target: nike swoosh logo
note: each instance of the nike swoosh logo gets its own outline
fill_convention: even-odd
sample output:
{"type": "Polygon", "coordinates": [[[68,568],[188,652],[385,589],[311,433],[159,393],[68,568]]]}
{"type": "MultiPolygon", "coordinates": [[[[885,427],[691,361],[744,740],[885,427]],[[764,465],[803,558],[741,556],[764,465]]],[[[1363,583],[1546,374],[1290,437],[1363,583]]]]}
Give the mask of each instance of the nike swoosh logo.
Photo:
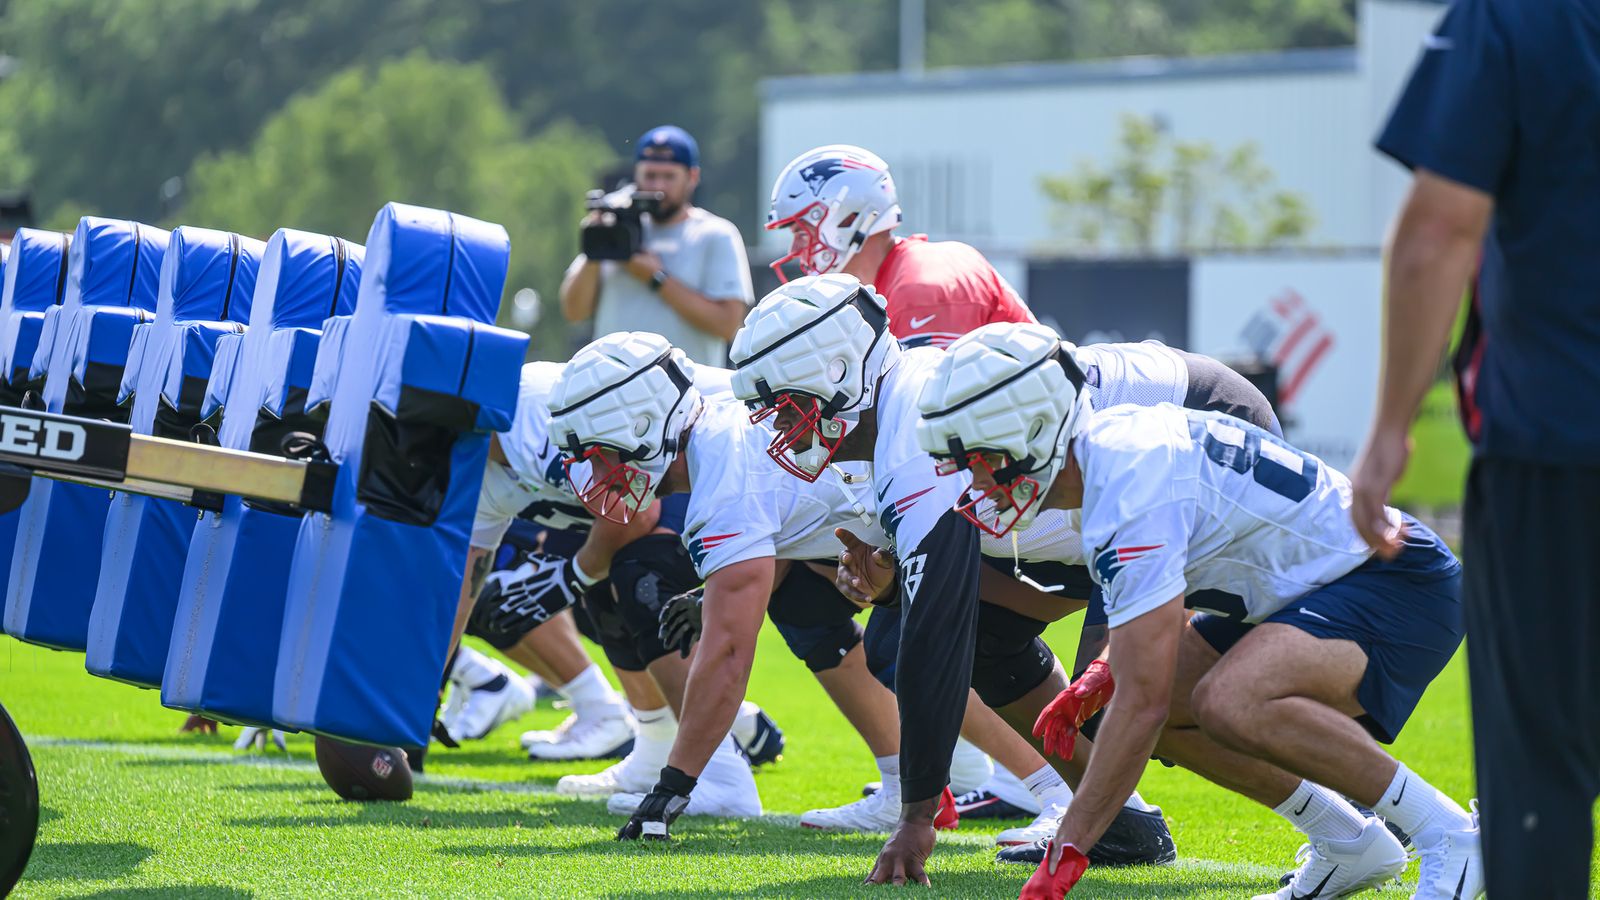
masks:
{"type": "Polygon", "coordinates": [[[1308,796],[1300,808],[1293,813],[1293,815],[1298,816],[1304,813],[1304,812],[1309,805],[1309,803],[1312,798],[1308,796]]]}
{"type": "Polygon", "coordinates": [[[1453,900],[1462,900],[1462,894],[1467,873],[1467,869],[1470,863],[1464,864],[1458,884],[1453,896],[1453,900]]]}
{"type": "Polygon", "coordinates": [[[791,193],[787,195],[787,199],[792,199],[800,196],[804,191],[796,191],[798,192],[791,193]]]}
{"type": "Polygon", "coordinates": [[[1408,786],[1409,780],[1408,778],[1402,783],[1402,787],[1396,797],[1392,802],[1392,806],[1398,806],[1402,800],[1406,789],[1408,786]]]}
{"type": "Polygon", "coordinates": [[[1331,622],[1327,617],[1302,607],[1298,611],[1302,614],[1318,619],[1325,622],[1331,622]]]}
{"type": "Polygon", "coordinates": [[[909,327],[913,329],[919,329],[935,319],[937,314],[933,314],[920,319],[915,317],[910,318],[909,327]]]}
{"type": "Polygon", "coordinates": [[[1323,890],[1337,871],[1339,867],[1335,866],[1324,878],[1311,893],[1305,894],[1291,894],[1291,900],[1313,900],[1321,895],[1323,890]]]}
{"type": "Polygon", "coordinates": [[[892,478],[887,480],[882,489],[877,492],[877,497],[881,505],[884,500],[887,493],[892,485],[892,478]]]}
{"type": "Polygon", "coordinates": [[[1435,34],[1427,34],[1422,40],[1422,45],[1425,50],[1448,50],[1454,48],[1453,39],[1435,34]]]}

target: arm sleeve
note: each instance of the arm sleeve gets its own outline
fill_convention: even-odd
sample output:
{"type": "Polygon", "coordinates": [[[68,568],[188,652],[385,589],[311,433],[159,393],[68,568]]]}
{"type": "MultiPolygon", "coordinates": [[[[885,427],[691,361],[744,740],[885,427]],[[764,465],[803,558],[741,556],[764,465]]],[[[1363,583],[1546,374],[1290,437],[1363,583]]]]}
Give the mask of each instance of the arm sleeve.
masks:
{"type": "Polygon", "coordinates": [[[729,223],[726,228],[717,230],[708,241],[706,263],[704,271],[704,284],[697,286],[701,293],[714,300],[726,300],[737,299],[748,305],[754,302],[751,276],[741,237],[737,229],[729,223]]]}
{"type": "Polygon", "coordinates": [[[978,588],[981,564],[976,527],[948,506],[936,523],[909,552],[902,552],[899,562],[902,628],[896,671],[896,685],[901,721],[901,795],[907,803],[936,797],[948,783],[950,761],[961,727],[970,686],[978,615],[978,588]]]}
{"type": "Polygon", "coordinates": [[[1425,38],[1422,55],[1375,146],[1409,168],[1425,170],[1488,193],[1494,193],[1511,159],[1516,128],[1513,91],[1516,81],[1504,34],[1497,21],[1490,0],[1457,0],[1446,13],[1436,33],[1425,38]]]}

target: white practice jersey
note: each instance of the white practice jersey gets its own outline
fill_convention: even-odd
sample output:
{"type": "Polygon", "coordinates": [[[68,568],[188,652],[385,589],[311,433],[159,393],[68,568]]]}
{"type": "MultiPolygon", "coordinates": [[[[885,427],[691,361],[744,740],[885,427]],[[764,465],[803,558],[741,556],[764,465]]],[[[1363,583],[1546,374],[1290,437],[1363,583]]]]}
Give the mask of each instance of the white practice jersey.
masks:
{"type": "Polygon", "coordinates": [[[881,546],[888,543],[874,516],[871,488],[864,464],[843,464],[837,467],[853,477],[849,484],[834,470],[827,471],[814,483],[808,483],[781,470],[766,453],[774,435],[766,426],[750,423],[748,409],[730,397],[710,401],[693,428],[686,450],[691,488],[683,540],[701,577],[739,561],[764,557],[801,560],[836,558],[841,546],[833,534],[835,527],[847,527],[867,543],[881,546]]]}
{"type": "MultiPolygon", "coordinates": [[[[933,458],[921,450],[915,439],[918,397],[943,351],[927,348],[905,350],[899,363],[888,373],[878,398],[878,437],[874,452],[874,478],[880,519],[894,541],[894,549],[900,556],[916,546],[944,513],[954,505],[971,482],[966,472],[945,476],[935,475],[933,458]]],[[[1088,380],[1091,403],[1096,407],[1132,404],[1183,403],[1188,391],[1188,371],[1182,356],[1157,341],[1079,346],[1075,355],[1088,380]]],[[[980,533],[981,552],[991,556],[1082,565],[1086,563],[1075,512],[1043,510],[1024,532],[997,538],[980,533]]]]}
{"type": "Polygon", "coordinates": [[[1242,597],[1243,608],[1215,612],[1256,623],[1302,596],[1347,574],[1366,561],[1371,552],[1356,532],[1350,517],[1350,483],[1343,474],[1258,428],[1228,416],[1165,404],[1153,407],[1120,406],[1095,413],[1086,431],[1075,440],[1072,449],[1084,475],[1083,546],[1091,548],[1093,578],[1103,588],[1110,627],[1117,627],[1183,594],[1212,588],[1242,597]]]}
{"type": "MultiPolygon", "coordinates": [[[[500,445],[510,465],[488,462],[470,544],[487,550],[497,547],[514,518],[526,510],[533,521],[553,530],[586,529],[593,525],[593,516],[578,499],[570,483],[559,449],[550,438],[549,395],[566,364],[546,362],[527,363],[522,369],[517,405],[510,430],[499,434],[500,445]]],[[[731,396],[731,371],[719,367],[696,365],[692,366],[692,381],[706,399],[731,396]]],[[[581,481],[587,476],[587,462],[573,466],[581,481]]]]}

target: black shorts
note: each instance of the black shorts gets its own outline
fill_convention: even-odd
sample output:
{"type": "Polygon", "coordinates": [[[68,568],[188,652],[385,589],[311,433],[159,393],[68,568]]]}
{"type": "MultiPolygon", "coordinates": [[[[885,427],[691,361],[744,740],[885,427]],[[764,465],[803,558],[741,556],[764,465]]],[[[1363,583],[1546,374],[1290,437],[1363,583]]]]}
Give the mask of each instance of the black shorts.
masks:
{"type": "Polygon", "coordinates": [[[1242,375],[1221,362],[1206,356],[1177,350],[1185,363],[1188,375],[1188,387],[1184,402],[1185,408],[1221,412],[1251,423],[1281,437],[1281,426],[1267,398],[1242,375]]]}

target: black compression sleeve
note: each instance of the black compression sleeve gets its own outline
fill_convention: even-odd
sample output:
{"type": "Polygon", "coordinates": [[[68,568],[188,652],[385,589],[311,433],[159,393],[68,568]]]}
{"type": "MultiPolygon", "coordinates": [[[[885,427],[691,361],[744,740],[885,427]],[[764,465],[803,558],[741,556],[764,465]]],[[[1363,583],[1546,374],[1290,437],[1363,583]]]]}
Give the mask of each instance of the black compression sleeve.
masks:
{"type": "Polygon", "coordinates": [[[899,559],[903,630],[896,672],[896,689],[901,719],[901,773],[903,802],[918,802],[936,797],[948,783],[950,761],[962,723],[970,686],[977,627],[980,555],[977,529],[957,512],[948,509],[912,553],[899,559]]]}

